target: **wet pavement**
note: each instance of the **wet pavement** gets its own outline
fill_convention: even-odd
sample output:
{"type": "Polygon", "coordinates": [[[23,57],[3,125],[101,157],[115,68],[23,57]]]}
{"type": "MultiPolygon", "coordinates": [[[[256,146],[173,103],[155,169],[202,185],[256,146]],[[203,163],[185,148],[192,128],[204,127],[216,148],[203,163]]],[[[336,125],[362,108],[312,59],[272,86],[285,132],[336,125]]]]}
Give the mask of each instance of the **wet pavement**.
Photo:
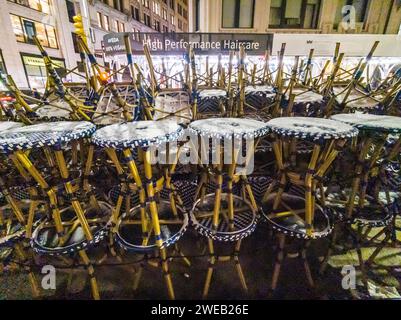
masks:
{"type": "MultiPolygon", "coordinates": [[[[285,260],[280,276],[278,288],[273,296],[269,290],[273,268],[275,242],[269,237],[269,230],[266,223],[260,222],[255,232],[248,238],[244,240],[240,255],[240,259],[249,289],[248,294],[244,293],[237,275],[234,262],[219,262],[213,276],[209,295],[209,299],[319,299],[349,299],[353,297],[348,290],[342,289],[342,280],[341,269],[342,265],[356,262],[352,252],[333,257],[331,264],[324,276],[317,276],[317,272],[328,243],[327,239],[315,240],[308,251],[309,260],[316,285],[314,289],[309,288],[300,259],[294,258],[285,260]]],[[[102,299],[167,299],[167,293],[160,269],[148,265],[143,273],[138,290],[134,291],[133,286],[136,263],[142,257],[131,254],[125,254],[121,263],[115,257],[109,257],[100,265],[96,266],[96,274],[102,299]]],[[[177,299],[200,299],[208,265],[207,260],[206,241],[198,236],[193,230],[189,230],[179,242],[180,248],[191,261],[191,267],[186,266],[182,259],[175,257],[170,264],[175,291],[177,299]]],[[[82,267],[69,273],[69,269],[56,267],[56,290],[42,290],[42,299],[91,299],[91,294],[85,271],[82,267]]],[[[0,299],[32,299],[27,275],[19,271],[7,271],[0,276],[0,299]]],[[[396,289],[399,287],[397,266],[401,260],[400,249],[390,249],[387,266],[393,268],[391,272],[378,268],[379,281],[396,289]]],[[[99,260],[102,256],[105,249],[100,247],[89,252],[89,256],[94,260],[99,260]]],[[[50,261],[42,258],[40,263],[49,263],[62,265],[59,260],[50,261]]],[[[40,283],[41,278],[40,269],[35,270],[40,283]]],[[[178,255],[170,250],[169,254],[178,255]]],[[[380,262],[387,261],[385,256],[380,262]]],[[[220,248],[225,250],[230,248],[220,248]]]]}

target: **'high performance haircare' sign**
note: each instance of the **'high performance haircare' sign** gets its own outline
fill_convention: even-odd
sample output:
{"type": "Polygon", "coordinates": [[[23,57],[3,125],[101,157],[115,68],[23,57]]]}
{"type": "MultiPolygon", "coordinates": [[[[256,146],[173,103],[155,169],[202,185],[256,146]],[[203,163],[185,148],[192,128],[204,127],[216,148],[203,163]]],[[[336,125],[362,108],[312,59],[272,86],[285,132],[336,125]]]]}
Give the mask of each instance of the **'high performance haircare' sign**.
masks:
{"type": "Polygon", "coordinates": [[[143,45],[146,43],[152,53],[163,55],[168,55],[181,54],[187,51],[191,46],[196,54],[212,54],[227,53],[232,50],[239,50],[242,45],[248,54],[262,55],[267,51],[271,53],[273,38],[273,34],[244,34],[222,33],[134,33],[112,33],[105,35],[103,39],[105,54],[108,55],[120,54],[125,52],[124,38],[124,34],[128,34],[130,39],[132,50],[134,54],[138,54],[143,53],[143,45]]]}

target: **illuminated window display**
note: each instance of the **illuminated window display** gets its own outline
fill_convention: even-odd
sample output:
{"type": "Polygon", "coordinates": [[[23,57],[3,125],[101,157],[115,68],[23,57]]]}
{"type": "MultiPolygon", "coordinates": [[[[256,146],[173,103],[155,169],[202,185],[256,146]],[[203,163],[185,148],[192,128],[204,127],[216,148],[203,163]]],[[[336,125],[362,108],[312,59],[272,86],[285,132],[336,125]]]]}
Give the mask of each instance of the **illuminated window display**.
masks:
{"type": "Polygon", "coordinates": [[[42,45],[46,47],[54,48],[58,48],[58,45],[55,28],[52,26],[48,25],[35,21],[30,20],[24,17],[14,15],[10,15],[15,36],[19,42],[24,42],[28,43],[33,44],[32,36],[37,36],[42,45]]]}

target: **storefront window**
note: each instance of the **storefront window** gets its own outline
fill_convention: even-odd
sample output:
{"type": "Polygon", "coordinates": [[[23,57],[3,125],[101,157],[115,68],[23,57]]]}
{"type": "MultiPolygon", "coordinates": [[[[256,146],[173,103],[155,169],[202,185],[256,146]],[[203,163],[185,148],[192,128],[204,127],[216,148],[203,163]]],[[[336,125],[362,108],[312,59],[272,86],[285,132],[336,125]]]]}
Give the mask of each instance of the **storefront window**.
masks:
{"type": "Polygon", "coordinates": [[[253,28],[254,4],[255,0],[223,0],[223,4],[222,27],[225,28],[253,28]]]}
{"type": "Polygon", "coordinates": [[[167,10],[163,8],[162,11],[162,18],[167,21],[168,19],[168,15],[167,10]]]}
{"type": "Polygon", "coordinates": [[[151,23],[150,16],[144,13],[144,24],[150,27],[151,25],[151,23]]]}
{"type": "Polygon", "coordinates": [[[104,20],[104,29],[108,31],[110,31],[109,17],[105,15],[103,16],[104,20]]]}
{"type": "Polygon", "coordinates": [[[142,0],[142,5],[147,8],[149,8],[149,0],[142,0]]]}
{"type": "MultiPolygon", "coordinates": [[[[28,81],[29,85],[31,89],[35,88],[39,90],[45,88],[47,79],[47,75],[45,65],[42,57],[40,56],[28,54],[21,54],[22,59],[28,81]]],[[[51,58],[56,70],[60,74],[64,73],[61,71],[65,69],[65,65],[64,60],[56,58],[51,58]]]]}
{"type": "Polygon", "coordinates": [[[57,48],[57,41],[55,32],[55,28],[53,26],[47,25],[46,26],[46,31],[48,39],[49,45],[52,48],[57,48]]]}
{"type": "Polygon", "coordinates": [[[43,46],[48,47],[49,47],[49,42],[47,38],[45,25],[44,25],[41,23],[37,23],[35,24],[36,30],[36,34],[39,41],[43,46]]]}
{"type": "Polygon", "coordinates": [[[155,14],[160,15],[160,4],[154,1],[153,0],[152,10],[155,14]]]}
{"type": "Polygon", "coordinates": [[[47,0],[8,0],[10,1],[36,10],[40,11],[44,13],[49,14],[50,10],[49,5],[49,1],[47,0]]]}
{"type": "Polygon", "coordinates": [[[97,12],[98,27],[101,28],[103,28],[103,23],[102,14],[99,12],[97,12]]]}
{"type": "Polygon", "coordinates": [[[41,44],[45,47],[58,48],[57,40],[56,36],[55,27],[48,25],[21,17],[13,15],[10,15],[11,20],[13,28],[17,41],[22,42],[33,44],[33,36],[36,35],[41,44]]]}
{"type": "Polygon", "coordinates": [[[272,28],[291,28],[312,29],[317,28],[318,20],[319,19],[320,5],[321,0],[272,0],[270,8],[269,25],[272,28]]]}
{"type": "Polygon", "coordinates": [[[32,21],[24,19],[22,19],[22,22],[25,36],[26,42],[33,44],[34,44],[33,37],[34,36],[36,35],[35,23],[32,21]]]}
{"type": "Polygon", "coordinates": [[[17,16],[11,15],[11,20],[15,36],[16,36],[17,41],[21,42],[25,42],[24,32],[21,23],[20,18],[17,16]]]}
{"type": "Polygon", "coordinates": [[[74,50],[75,53],[80,53],[80,49],[79,44],[78,37],[76,33],[73,32],[71,33],[73,42],[74,50]]]}
{"type": "Polygon", "coordinates": [[[66,0],[66,3],[68,15],[69,20],[72,24],[74,22],[73,17],[76,15],[74,2],[69,0],[66,0]]]}

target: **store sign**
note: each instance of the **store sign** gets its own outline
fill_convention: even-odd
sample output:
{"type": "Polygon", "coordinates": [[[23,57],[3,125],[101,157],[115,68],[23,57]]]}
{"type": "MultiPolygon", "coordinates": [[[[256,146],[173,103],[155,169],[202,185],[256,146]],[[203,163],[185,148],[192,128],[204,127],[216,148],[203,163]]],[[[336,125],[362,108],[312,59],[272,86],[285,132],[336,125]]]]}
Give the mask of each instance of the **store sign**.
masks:
{"type": "Polygon", "coordinates": [[[95,57],[98,58],[103,58],[103,50],[95,49],[95,50],[94,54],[95,52],[95,57]]]}
{"type": "MultiPolygon", "coordinates": [[[[42,57],[30,56],[24,55],[23,57],[23,61],[25,65],[43,67],[45,67],[45,65],[44,61],[42,57]]],[[[53,58],[51,58],[52,60],[52,62],[56,67],[65,68],[65,66],[64,61],[61,60],[57,60],[53,58]]]]}
{"type": "MultiPolygon", "coordinates": [[[[248,54],[263,54],[267,51],[271,53],[273,38],[273,34],[254,34],[220,33],[132,33],[125,33],[129,35],[130,40],[133,53],[139,54],[143,53],[143,45],[147,44],[151,52],[157,54],[165,55],[182,54],[192,47],[196,54],[212,54],[227,53],[232,50],[238,51],[242,45],[248,54]]],[[[104,36],[103,40],[105,53],[107,55],[121,54],[125,52],[124,33],[110,33],[104,36]]]]}

